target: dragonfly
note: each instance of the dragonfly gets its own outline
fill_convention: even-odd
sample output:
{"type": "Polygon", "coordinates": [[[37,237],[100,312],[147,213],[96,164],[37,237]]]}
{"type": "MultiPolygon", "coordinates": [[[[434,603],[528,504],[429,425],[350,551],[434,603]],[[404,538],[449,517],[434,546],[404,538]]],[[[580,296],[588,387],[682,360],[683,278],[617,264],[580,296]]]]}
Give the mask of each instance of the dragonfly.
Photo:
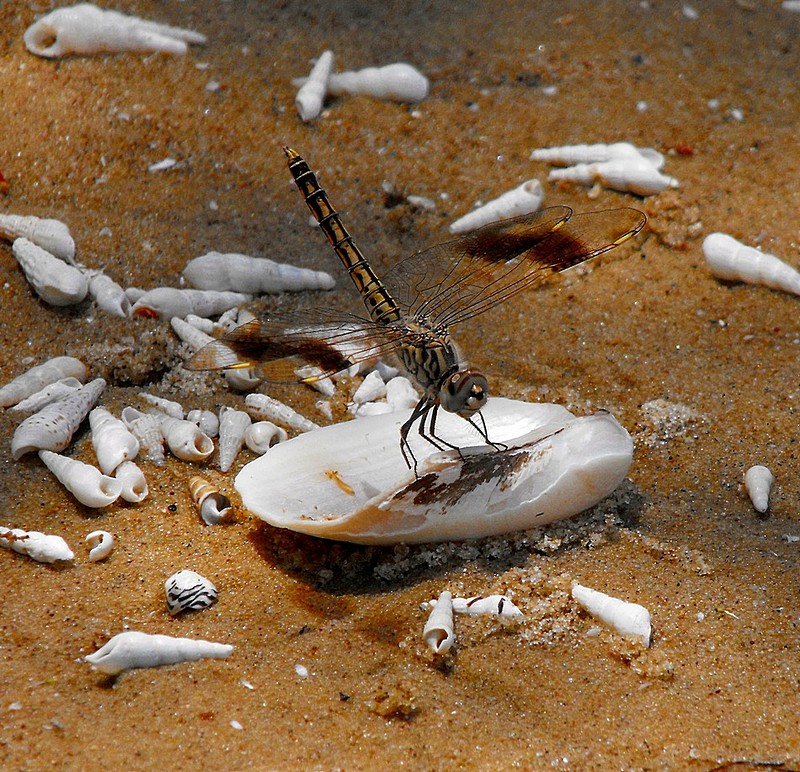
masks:
{"type": "Polygon", "coordinates": [[[271,314],[238,327],[196,352],[186,365],[189,370],[208,370],[255,367],[268,383],[311,382],[338,373],[360,362],[393,353],[424,394],[400,429],[400,451],[407,466],[417,471],[417,461],[408,439],[413,425],[418,422],[418,434],[439,450],[460,448],[435,433],[439,408],[469,421],[488,444],[499,450],[505,447],[491,441],[480,409],[488,402],[489,386],[484,373],[470,367],[450,333],[450,328],[482,313],[543,282],[550,274],[561,272],[612,249],[638,233],[647,221],[644,213],[629,207],[575,214],[568,206],[556,206],[482,226],[473,232],[414,254],[387,270],[382,281],[350,235],[309,165],[294,149],[284,148],[292,177],[308,207],[359,292],[370,317],[322,308],[271,314]],[[314,365],[314,374],[299,375],[307,365],[314,365]]]}

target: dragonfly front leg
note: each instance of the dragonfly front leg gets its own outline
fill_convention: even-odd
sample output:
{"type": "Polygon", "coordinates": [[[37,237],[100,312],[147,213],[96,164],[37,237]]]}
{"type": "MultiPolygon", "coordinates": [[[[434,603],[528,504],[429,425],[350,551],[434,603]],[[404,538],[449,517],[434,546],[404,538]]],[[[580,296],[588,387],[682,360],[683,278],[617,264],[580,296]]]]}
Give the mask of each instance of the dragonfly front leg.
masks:
{"type": "Polygon", "coordinates": [[[424,433],[423,429],[426,415],[435,405],[431,398],[427,397],[423,397],[417,403],[409,418],[400,428],[400,445],[401,453],[406,464],[410,469],[413,468],[416,477],[417,475],[417,460],[412,450],[408,439],[408,435],[414,423],[418,420],[420,421],[419,431],[420,435],[430,442],[436,447],[441,450],[442,448],[434,442],[424,433]]]}
{"type": "Polygon", "coordinates": [[[493,442],[488,436],[488,431],[484,417],[480,411],[473,416],[470,416],[467,420],[475,427],[483,439],[496,450],[501,451],[508,450],[508,446],[502,443],[493,442]],[[480,427],[475,421],[474,418],[480,419],[481,425],[480,427]]]}

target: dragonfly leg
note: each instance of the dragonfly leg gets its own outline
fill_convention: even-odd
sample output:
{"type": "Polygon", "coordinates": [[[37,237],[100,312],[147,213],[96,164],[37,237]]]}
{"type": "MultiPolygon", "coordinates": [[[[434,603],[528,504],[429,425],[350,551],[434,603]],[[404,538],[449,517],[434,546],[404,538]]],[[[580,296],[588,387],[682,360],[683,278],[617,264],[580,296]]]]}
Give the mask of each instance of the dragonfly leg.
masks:
{"type": "Polygon", "coordinates": [[[474,415],[476,416],[471,416],[467,419],[478,431],[483,439],[496,450],[501,451],[508,450],[508,446],[502,443],[493,442],[488,436],[488,431],[484,417],[480,411],[474,415]],[[481,425],[480,426],[472,419],[476,418],[480,420],[481,425]]]}
{"type": "MultiPolygon", "coordinates": [[[[400,428],[400,447],[403,458],[407,466],[414,469],[415,476],[417,476],[417,460],[412,450],[408,439],[408,435],[413,424],[418,420],[420,421],[420,434],[430,441],[428,437],[422,431],[426,416],[434,405],[430,398],[423,397],[416,405],[409,418],[400,428]]],[[[432,443],[440,450],[439,446],[432,443]]]]}

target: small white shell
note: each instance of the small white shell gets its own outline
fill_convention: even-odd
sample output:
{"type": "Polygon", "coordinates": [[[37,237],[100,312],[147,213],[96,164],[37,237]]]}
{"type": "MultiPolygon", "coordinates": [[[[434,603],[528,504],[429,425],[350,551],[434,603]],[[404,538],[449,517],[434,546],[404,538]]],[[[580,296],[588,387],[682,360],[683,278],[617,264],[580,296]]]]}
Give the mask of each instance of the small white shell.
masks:
{"type": "Polygon", "coordinates": [[[45,449],[57,452],[67,448],[76,430],[99,398],[107,383],[102,379],[95,379],[66,397],[47,405],[41,410],[26,419],[16,429],[12,439],[11,447],[13,459],[17,460],[27,453],[36,450],[45,449]]]}
{"type": "Polygon", "coordinates": [[[216,588],[212,582],[194,571],[184,569],[177,572],[167,579],[164,584],[167,605],[170,614],[174,616],[185,611],[193,611],[205,609],[212,605],[217,599],[218,593],[216,588]]]}
{"type": "Polygon", "coordinates": [[[358,418],[387,414],[393,412],[392,406],[385,402],[368,402],[361,405],[352,405],[348,410],[353,413],[358,418]]]}
{"type": "Polygon", "coordinates": [[[324,395],[329,397],[334,395],[335,391],[335,385],[330,376],[321,377],[323,372],[318,366],[312,365],[304,365],[295,369],[295,372],[299,380],[309,385],[316,390],[324,395]]]}
{"type": "Polygon", "coordinates": [[[302,121],[307,122],[319,116],[326,95],[327,87],[333,64],[333,54],[329,49],[321,54],[308,77],[300,88],[296,96],[295,102],[298,113],[302,121]]]}
{"type": "Polygon", "coordinates": [[[541,206],[544,199],[544,190],[540,182],[536,179],[530,179],[515,188],[488,202],[482,206],[468,213],[452,223],[449,227],[450,232],[455,234],[469,232],[489,223],[504,219],[537,211],[541,206]]]}
{"type": "Polygon", "coordinates": [[[111,675],[115,675],[128,669],[153,667],[208,658],[225,659],[232,653],[234,646],[200,640],[174,637],[163,635],[152,635],[137,631],[127,631],[113,637],[95,653],[83,658],[97,670],[111,675]]]}
{"type": "Polygon", "coordinates": [[[214,447],[214,442],[193,423],[187,420],[174,418],[164,415],[159,417],[161,430],[168,447],[175,457],[188,461],[197,461],[205,459],[213,453],[214,447]]]}
{"type": "Polygon", "coordinates": [[[205,255],[190,260],[183,271],[183,277],[193,286],[201,290],[225,290],[251,294],[275,294],[288,291],[294,292],[306,290],[331,290],[335,285],[334,277],[325,272],[301,268],[290,264],[276,262],[266,258],[255,257],[234,253],[209,252],[205,255]]]}
{"type": "Polygon", "coordinates": [[[210,437],[214,437],[218,435],[219,429],[219,419],[216,413],[212,411],[203,409],[192,409],[187,414],[186,419],[197,425],[203,433],[210,437]]]}
{"type": "Polygon", "coordinates": [[[59,259],[27,239],[18,237],[12,245],[12,252],[22,268],[29,283],[44,302],[56,306],[65,306],[80,303],[88,294],[88,279],[81,270],[59,259]]]}
{"type": "Polygon", "coordinates": [[[135,408],[129,406],[124,408],[121,414],[122,421],[138,440],[140,444],[140,448],[144,450],[146,458],[159,466],[165,464],[164,438],[159,417],[153,414],[145,414],[135,408]]]}
{"type": "Polygon", "coordinates": [[[132,308],[132,315],[153,318],[185,317],[190,314],[207,317],[218,315],[229,309],[251,300],[252,296],[247,294],[224,291],[185,289],[162,287],[148,291],[135,302],[132,308]]]}
{"type": "Polygon", "coordinates": [[[89,561],[96,562],[107,558],[113,550],[115,540],[112,534],[103,530],[97,530],[90,533],[86,536],[84,541],[90,548],[89,557],[89,561]]]}
{"type": "Polygon", "coordinates": [[[121,464],[127,460],[133,460],[138,453],[140,448],[138,440],[128,429],[122,421],[114,416],[105,407],[96,407],[89,414],[89,421],[91,428],[91,438],[100,469],[105,474],[109,475],[121,464]]]}
{"type": "Polygon", "coordinates": [[[373,369],[364,379],[355,392],[352,397],[352,402],[359,405],[377,400],[386,396],[386,385],[378,372],[373,369]]]}
{"type": "Polygon", "coordinates": [[[161,412],[174,418],[183,419],[185,413],[182,405],[175,401],[153,395],[146,393],[139,393],[138,396],[149,404],[155,407],[161,412]]]}
{"type": "Polygon", "coordinates": [[[25,555],[38,562],[51,563],[58,561],[69,561],[74,559],[74,555],[62,537],[49,535],[36,531],[25,531],[21,529],[11,529],[0,526],[0,546],[25,555]]]}
{"type": "Polygon", "coordinates": [[[108,506],[119,498],[122,488],[122,483],[115,478],[102,474],[97,468],[83,462],[46,450],[39,450],[39,457],[48,468],[74,497],[87,507],[100,508],[108,506]]]}
{"type": "Polygon", "coordinates": [[[0,214],[0,235],[11,241],[20,238],[25,238],[60,259],[72,263],[75,255],[75,245],[68,228],[64,223],[54,219],[45,219],[32,216],[25,216],[6,214],[0,214]]]}
{"type": "Polygon", "coordinates": [[[15,404],[38,391],[42,388],[63,378],[73,377],[84,383],[87,377],[87,371],[85,365],[79,360],[73,357],[65,356],[58,356],[31,368],[15,378],[0,390],[0,406],[7,406],[15,404]]]}
{"type": "Polygon", "coordinates": [[[116,469],[115,476],[122,484],[122,489],[120,495],[122,499],[131,503],[138,503],[142,501],[147,497],[149,490],[142,470],[132,461],[125,461],[116,469]]]}
{"type": "Polygon", "coordinates": [[[651,628],[651,619],[649,611],[641,605],[624,601],[581,585],[575,582],[572,588],[572,597],[594,617],[623,635],[640,639],[647,648],[650,644],[651,628]]]}
{"type": "Polygon", "coordinates": [[[453,606],[451,592],[443,591],[439,596],[437,601],[433,607],[423,629],[423,639],[435,654],[439,655],[446,654],[452,647],[455,641],[453,615],[453,606]]]}
{"type": "Polygon", "coordinates": [[[181,55],[187,53],[187,43],[204,44],[207,38],[199,33],[150,21],[109,10],[102,10],[90,3],[84,3],[71,7],[59,8],[42,17],[29,27],[24,34],[24,41],[28,51],[41,57],[56,58],[72,54],[92,54],[106,52],[153,52],[158,51],[181,55]]]}
{"type": "Polygon", "coordinates": [[[216,525],[228,518],[232,512],[232,507],[228,498],[221,492],[217,486],[199,475],[190,479],[189,484],[190,496],[195,503],[202,520],[208,525],[216,525]]]}
{"type": "Polygon", "coordinates": [[[509,445],[508,451],[474,444],[478,439],[475,428],[457,416],[440,411],[437,421],[437,434],[460,447],[462,451],[435,452],[413,431],[408,437],[418,461],[418,478],[404,464],[399,447],[399,429],[411,413],[399,412],[341,423],[280,443],[268,453],[245,466],[234,481],[247,510],[273,525],[321,537],[367,544],[419,543],[477,538],[530,528],[572,516],[590,507],[612,492],[624,478],[632,459],[633,446],[630,436],[611,415],[603,411],[591,416],[576,418],[561,406],[491,398],[482,410],[492,441],[509,445]]]}
{"type": "Polygon", "coordinates": [[[250,450],[258,455],[262,455],[274,445],[279,442],[282,442],[288,439],[288,435],[285,430],[268,421],[258,421],[251,424],[247,429],[244,436],[245,443],[250,450]]]}
{"type": "Polygon", "coordinates": [[[421,101],[429,95],[429,79],[408,63],[395,63],[380,67],[371,67],[360,70],[330,74],[328,81],[327,93],[332,96],[347,94],[355,95],[359,94],[387,100],[412,103],[421,101]]]}
{"type": "Polygon", "coordinates": [[[10,408],[11,411],[20,412],[37,412],[47,405],[71,394],[78,390],[82,384],[77,378],[70,377],[63,378],[41,389],[10,408]]]}
{"type": "Polygon", "coordinates": [[[755,509],[760,513],[765,513],[769,507],[769,497],[772,486],[774,482],[774,477],[772,473],[766,466],[760,465],[756,465],[749,468],[746,472],[744,478],[744,484],[750,498],[755,509]]]}
{"type": "Polygon", "coordinates": [[[209,335],[213,333],[215,327],[215,323],[212,320],[192,314],[186,316],[184,321],[201,331],[209,335]]]}
{"type": "Polygon", "coordinates": [[[534,160],[546,161],[555,165],[565,166],[603,162],[623,158],[643,158],[655,168],[660,170],[664,163],[664,156],[653,148],[639,148],[628,142],[617,142],[610,144],[582,144],[536,149],[532,151],[530,158],[534,160]]]}
{"type": "Polygon", "coordinates": [[[523,620],[523,615],[519,608],[505,596],[499,595],[490,595],[485,597],[477,596],[470,598],[463,598],[457,597],[452,599],[453,610],[457,613],[472,615],[489,615],[496,616],[503,622],[519,622],[523,620]]]}
{"type": "Polygon", "coordinates": [[[407,377],[400,375],[389,380],[386,384],[386,399],[392,410],[395,411],[411,409],[418,403],[420,396],[413,384],[407,377]]]}
{"type": "Polygon", "coordinates": [[[307,432],[319,428],[318,425],[301,415],[285,404],[267,395],[258,393],[259,394],[249,394],[245,399],[246,410],[252,417],[261,420],[272,420],[302,432],[307,432]]]}
{"type": "Polygon", "coordinates": [[[678,188],[680,183],[674,178],[664,175],[645,158],[620,158],[604,162],[589,164],[580,164],[562,169],[555,169],[550,171],[548,179],[552,181],[559,180],[572,181],[587,185],[591,185],[597,182],[617,191],[630,192],[644,196],[658,193],[669,187],[678,188]]]}
{"type": "Polygon", "coordinates": [[[219,464],[221,471],[225,472],[229,471],[244,442],[245,431],[253,424],[250,417],[246,412],[223,406],[220,411],[219,438],[219,464]]]}
{"type": "Polygon", "coordinates": [[[101,309],[112,315],[125,318],[131,315],[131,302],[121,286],[101,271],[90,270],[86,272],[88,277],[88,294],[101,309]]]}
{"type": "Polygon", "coordinates": [[[705,239],[702,247],[708,267],[716,278],[731,281],[739,281],[751,284],[761,285],[800,296],[800,272],[777,257],[741,243],[727,234],[717,232],[708,235],[705,239]]]}

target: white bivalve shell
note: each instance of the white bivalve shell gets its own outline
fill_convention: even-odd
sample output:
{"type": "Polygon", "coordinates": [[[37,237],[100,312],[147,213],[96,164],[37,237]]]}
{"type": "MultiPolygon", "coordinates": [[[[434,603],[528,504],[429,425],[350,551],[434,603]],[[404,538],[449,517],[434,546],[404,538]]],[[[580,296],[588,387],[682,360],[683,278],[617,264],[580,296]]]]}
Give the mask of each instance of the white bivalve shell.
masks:
{"type": "Polygon", "coordinates": [[[74,555],[62,537],[54,535],[50,535],[35,531],[25,531],[21,529],[11,529],[4,527],[0,527],[0,547],[6,548],[27,556],[38,562],[51,563],[59,561],[70,561],[74,559],[74,555]]]}
{"type": "Polygon", "coordinates": [[[608,412],[577,418],[558,405],[526,403],[494,397],[482,410],[492,441],[510,446],[506,451],[483,445],[475,447],[476,428],[453,414],[439,412],[436,434],[461,447],[461,451],[436,452],[413,431],[408,437],[418,462],[418,477],[404,465],[399,446],[399,428],[409,417],[407,410],[326,427],[279,444],[267,454],[245,466],[234,481],[247,509],[272,525],[326,538],[369,544],[417,543],[478,538],[534,527],[577,514],[601,501],[623,481],[632,460],[633,442],[626,431],[608,412]]]}
{"type": "Polygon", "coordinates": [[[579,164],[565,168],[551,170],[548,177],[550,181],[560,180],[577,182],[586,185],[592,185],[597,182],[616,191],[629,192],[644,196],[656,194],[666,189],[679,187],[679,183],[676,179],[663,174],[645,158],[639,157],[618,158],[603,162],[588,164],[579,164]]]}
{"type": "Polygon", "coordinates": [[[0,214],[0,235],[11,241],[21,238],[27,239],[59,259],[72,263],[75,255],[75,245],[68,228],[64,223],[54,219],[45,219],[33,216],[24,216],[8,214],[0,214]]]}
{"type": "Polygon", "coordinates": [[[39,450],[39,457],[48,468],[74,497],[85,506],[93,508],[102,508],[108,506],[118,499],[122,490],[122,484],[118,479],[102,474],[98,469],[91,465],[47,450],[39,450]]]}
{"type": "Polygon", "coordinates": [[[103,10],[92,4],[83,3],[72,7],[58,8],[39,19],[24,32],[24,43],[31,53],[47,58],[56,58],[72,54],[88,55],[106,52],[163,52],[181,55],[187,53],[188,43],[205,44],[206,36],[193,31],[154,22],[110,10],[103,10]]]}
{"type": "Polygon", "coordinates": [[[327,90],[328,95],[339,96],[344,94],[357,95],[364,95],[380,99],[412,103],[421,101],[428,96],[430,86],[428,78],[411,65],[404,63],[395,63],[379,67],[369,67],[361,70],[336,73],[332,73],[328,79],[327,90]]]}
{"type": "Polygon", "coordinates": [[[25,238],[20,238],[15,240],[12,246],[12,252],[22,268],[29,283],[44,302],[56,306],[65,306],[81,303],[88,293],[88,280],[85,274],[79,269],[58,258],[25,238]]]}
{"type": "Polygon", "coordinates": [[[216,588],[212,582],[194,571],[184,569],[175,573],[165,581],[165,594],[169,613],[174,616],[183,612],[200,610],[210,607],[217,599],[218,593],[216,588]]]}
{"type": "Polygon", "coordinates": [[[575,582],[572,587],[572,597],[593,616],[625,637],[632,637],[640,640],[645,647],[649,647],[651,634],[651,617],[649,611],[641,605],[621,600],[596,590],[585,587],[575,582]]]}
{"type": "Polygon", "coordinates": [[[537,211],[541,206],[544,199],[544,188],[537,179],[530,179],[519,186],[509,191],[468,213],[452,223],[449,227],[450,232],[454,234],[465,233],[496,221],[537,211]]]}
{"type": "Polygon", "coordinates": [[[121,464],[127,460],[133,460],[138,453],[140,448],[138,440],[128,429],[122,421],[114,416],[105,407],[96,407],[89,414],[89,421],[91,429],[91,438],[100,469],[105,474],[109,475],[121,464]]]}
{"type": "Polygon", "coordinates": [[[219,435],[219,464],[221,471],[225,472],[229,471],[244,442],[245,433],[252,423],[250,416],[246,412],[227,407],[223,407],[220,412],[219,435]]]}
{"type": "Polygon", "coordinates": [[[300,88],[295,99],[295,104],[300,118],[305,122],[315,119],[320,114],[326,94],[328,81],[331,73],[334,58],[332,51],[326,50],[321,54],[308,77],[300,88]]]}
{"type": "Polygon", "coordinates": [[[183,271],[183,277],[194,287],[201,290],[225,290],[251,294],[275,294],[288,291],[295,292],[307,290],[331,290],[335,285],[334,277],[325,272],[301,268],[290,264],[276,262],[266,258],[255,257],[234,253],[209,252],[205,255],[190,260],[183,271]]]}
{"type": "Polygon", "coordinates": [[[31,368],[17,377],[0,389],[0,406],[6,407],[15,404],[32,395],[44,387],[64,378],[73,377],[84,383],[87,377],[87,371],[85,365],[78,359],[68,356],[58,356],[31,368]]]}
{"type": "Polygon", "coordinates": [[[233,646],[201,640],[149,634],[137,631],[128,631],[116,635],[96,652],[83,658],[95,669],[110,675],[115,675],[129,669],[138,668],[146,668],[208,658],[225,659],[233,652],[233,646]]]}
{"type": "Polygon", "coordinates": [[[132,315],[153,318],[159,317],[169,319],[173,317],[185,317],[190,314],[205,317],[216,316],[252,299],[252,295],[226,291],[183,289],[161,287],[146,292],[138,298],[132,307],[132,315]]]}
{"type": "Polygon", "coordinates": [[[24,420],[16,429],[11,442],[12,457],[17,460],[27,453],[41,449],[59,452],[68,446],[76,430],[97,401],[105,388],[106,382],[102,379],[95,379],[67,396],[47,405],[43,409],[24,420]]]}

